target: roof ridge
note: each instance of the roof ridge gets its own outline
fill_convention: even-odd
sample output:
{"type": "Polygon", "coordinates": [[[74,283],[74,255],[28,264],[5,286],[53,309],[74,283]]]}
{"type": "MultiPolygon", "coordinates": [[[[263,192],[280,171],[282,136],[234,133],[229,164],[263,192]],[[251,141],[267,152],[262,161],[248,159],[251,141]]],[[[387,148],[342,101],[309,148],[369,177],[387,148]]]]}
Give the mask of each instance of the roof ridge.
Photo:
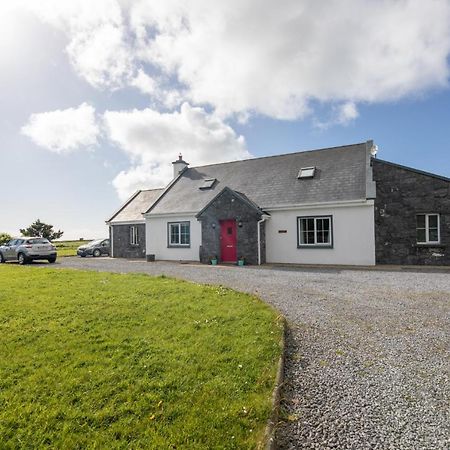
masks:
{"type": "Polygon", "coordinates": [[[188,168],[187,170],[214,166],[244,162],[249,161],[253,161],[263,159],[275,158],[293,155],[308,153],[314,152],[334,150],[349,147],[361,145],[365,145],[367,142],[359,142],[356,143],[338,146],[320,148],[318,149],[304,150],[287,153],[274,155],[262,156],[257,157],[225,162],[207,164],[199,166],[193,166],[188,168]]]}
{"type": "Polygon", "coordinates": [[[165,188],[163,187],[159,188],[145,189],[140,190],[140,192],[144,192],[155,191],[163,190],[165,188]]]}
{"type": "Polygon", "coordinates": [[[133,201],[142,191],[140,190],[138,190],[132,194],[113,214],[110,218],[105,221],[105,223],[109,223],[133,201]]]}
{"type": "Polygon", "coordinates": [[[372,161],[377,161],[383,163],[402,169],[414,172],[419,174],[422,175],[433,177],[439,179],[443,181],[450,182],[450,178],[443,175],[436,174],[431,172],[425,171],[408,166],[407,166],[389,161],[374,157],[372,161]]]}

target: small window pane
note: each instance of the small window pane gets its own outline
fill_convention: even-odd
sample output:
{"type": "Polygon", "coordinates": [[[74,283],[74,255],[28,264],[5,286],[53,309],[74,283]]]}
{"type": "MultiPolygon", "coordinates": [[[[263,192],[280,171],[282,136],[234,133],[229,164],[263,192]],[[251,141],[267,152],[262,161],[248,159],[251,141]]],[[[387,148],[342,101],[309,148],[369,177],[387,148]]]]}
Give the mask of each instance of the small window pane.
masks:
{"type": "Polygon", "coordinates": [[[211,179],[207,179],[203,180],[203,184],[199,187],[199,189],[204,190],[212,188],[212,187],[216,181],[215,177],[214,179],[209,178],[211,179]]]}
{"type": "Polygon", "coordinates": [[[417,215],[417,228],[425,228],[425,215],[423,214],[419,215],[417,215]]]}
{"type": "Polygon", "coordinates": [[[306,231],[302,231],[301,233],[301,237],[300,242],[302,244],[306,244],[307,242],[307,233],[306,231]]]}
{"type": "Polygon", "coordinates": [[[429,241],[432,242],[438,242],[438,230],[436,229],[430,229],[429,232],[429,241]]]}
{"type": "Polygon", "coordinates": [[[302,168],[300,169],[298,174],[298,178],[310,178],[314,176],[315,172],[315,167],[308,167],[306,168],[302,168]]]}
{"type": "Polygon", "coordinates": [[[424,229],[417,229],[417,242],[426,242],[426,230],[424,229]]]}
{"type": "Polygon", "coordinates": [[[181,236],[180,243],[183,245],[188,245],[190,241],[190,235],[189,224],[185,223],[181,224],[180,225],[181,232],[181,236]]]}
{"type": "Polygon", "coordinates": [[[178,244],[179,242],[179,228],[178,224],[172,224],[170,225],[171,231],[171,238],[170,240],[171,244],[178,244]]]}
{"type": "Polygon", "coordinates": [[[429,218],[429,227],[432,228],[437,228],[438,224],[438,219],[437,215],[430,215],[429,218]]]}
{"type": "Polygon", "coordinates": [[[329,218],[317,218],[316,221],[316,232],[317,236],[316,239],[316,243],[320,244],[324,244],[329,243],[329,231],[328,233],[330,220],[329,218]]]}

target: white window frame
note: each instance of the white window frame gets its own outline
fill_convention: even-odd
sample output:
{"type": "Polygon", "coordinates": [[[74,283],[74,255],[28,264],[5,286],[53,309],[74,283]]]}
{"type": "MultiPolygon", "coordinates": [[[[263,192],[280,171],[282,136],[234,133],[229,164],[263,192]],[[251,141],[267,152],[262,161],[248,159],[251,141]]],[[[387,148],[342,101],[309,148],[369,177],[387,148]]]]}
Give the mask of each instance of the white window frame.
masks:
{"type": "Polygon", "coordinates": [[[438,213],[419,213],[421,214],[416,214],[416,243],[419,245],[429,245],[440,244],[441,240],[440,237],[440,214],[438,213]],[[436,216],[437,218],[437,241],[432,241],[429,239],[430,229],[429,224],[429,220],[430,216],[436,216]],[[420,229],[424,229],[425,231],[425,241],[420,241],[420,243],[417,239],[417,231],[420,229]],[[425,216],[425,228],[420,228],[417,225],[417,217],[419,216],[425,216]]]}
{"type": "Polygon", "coordinates": [[[297,248],[333,248],[333,219],[332,215],[324,215],[320,216],[303,216],[297,217],[297,248]],[[302,229],[302,220],[307,220],[309,219],[314,219],[314,243],[301,243],[302,229]],[[317,243],[317,220],[321,219],[328,219],[329,223],[329,242],[323,243],[317,243]]]}
{"type": "Polygon", "coordinates": [[[191,237],[190,221],[182,221],[180,222],[170,222],[169,221],[167,230],[168,234],[168,247],[178,247],[186,248],[190,247],[191,237]],[[183,225],[187,225],[189,233],[188,238],[188,243],[181,243],[181,226],[183,225]],[[178,230],[178,242],[173,242],[172,239],[172,228],[177,226],[178,230]]]}
{"type": "Polygon", "coordinates": [[[136,226],[131,226],[130,229],[130,244],[134,246],[138,246],[139,244],[138,227],[136,226]]]}

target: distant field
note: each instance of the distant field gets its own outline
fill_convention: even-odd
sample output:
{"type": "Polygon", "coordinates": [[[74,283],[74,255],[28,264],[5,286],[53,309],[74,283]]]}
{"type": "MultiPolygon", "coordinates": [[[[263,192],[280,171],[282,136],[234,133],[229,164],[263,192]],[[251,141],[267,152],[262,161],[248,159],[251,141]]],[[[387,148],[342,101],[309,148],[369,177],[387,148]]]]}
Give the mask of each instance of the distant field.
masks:
{"type": "Polygon", "coordinates": [[[45,267],[3,264],[0,270],[0,449],[255,449],[262,445],[262,436],[271,411],[271,398],[280,350],[282,328],[276,312],[255,297],[218,286],[204,286],[163,277],[155,278],[140,274],[126,275],[50,269],[45,267]]]}
{"type": "Polygon", "coordinates": [[[65,256],[75,256],[78,247],[91,241],[89,240],[84,240],[82,241],[79,240],[75,241],[56,241],[52,243],[57,247],[58,257],[65,256]]]}

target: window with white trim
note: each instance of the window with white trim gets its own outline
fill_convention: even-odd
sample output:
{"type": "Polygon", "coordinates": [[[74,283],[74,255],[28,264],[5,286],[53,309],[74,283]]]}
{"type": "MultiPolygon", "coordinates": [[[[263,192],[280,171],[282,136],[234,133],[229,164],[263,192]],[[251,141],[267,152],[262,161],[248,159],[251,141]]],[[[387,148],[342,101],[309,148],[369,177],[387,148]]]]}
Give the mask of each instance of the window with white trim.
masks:
{"type": "Polygon", "coordinates": [[[439,214],[416,214],[416,228],[417,244],[433,244],[440,243],[440,225],[439,214]]]}
{"type": "Polygon", "coordinates": [[[139,245],[138,227],[134,226],[131,226],[130,229],[130,244],[133,245],[139,245]]]}
{"type": "Polygon", "coordinates": [[[332,247],[332,216],[309,216],[307,217],[298,217],[298,247],[332,247]]]}
{"type": "Polygon", "coordinates": [[[168,224],[168,235],[169,233],[168,240],[169,246],[173,246],[177,247],[182,246],[186,247],[190,246],[190,222],[174,222],[168,224]]]}

